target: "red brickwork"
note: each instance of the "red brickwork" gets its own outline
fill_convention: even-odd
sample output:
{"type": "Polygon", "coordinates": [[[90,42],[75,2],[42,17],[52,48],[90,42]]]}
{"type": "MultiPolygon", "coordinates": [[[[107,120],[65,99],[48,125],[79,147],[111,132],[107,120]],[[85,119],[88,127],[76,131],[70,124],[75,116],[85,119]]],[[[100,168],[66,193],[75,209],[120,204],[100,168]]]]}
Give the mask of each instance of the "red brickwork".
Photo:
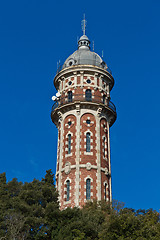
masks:
{"type": "Polygon", "coordinates": [[[80,76],[77,76],[77,84],[80,84],[80,76]]]}

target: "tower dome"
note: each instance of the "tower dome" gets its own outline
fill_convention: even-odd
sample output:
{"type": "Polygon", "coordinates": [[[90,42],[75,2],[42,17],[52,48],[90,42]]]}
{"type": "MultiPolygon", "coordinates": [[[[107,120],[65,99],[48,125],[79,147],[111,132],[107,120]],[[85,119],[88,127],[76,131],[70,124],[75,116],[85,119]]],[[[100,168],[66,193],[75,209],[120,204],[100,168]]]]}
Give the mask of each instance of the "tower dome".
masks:
{"type": "Polygon", "coordinates": [[[66,59],[62,67],[62,69],[76,65],[90,65],[97,66],[106,70],[110,72],[110,71],[107,65],[98,54],[93,51],[90,50],[90,42],[89,38],[86,35],[82,35],[79,40],[78,43],[78,50],[77,50],[66,59]]]}

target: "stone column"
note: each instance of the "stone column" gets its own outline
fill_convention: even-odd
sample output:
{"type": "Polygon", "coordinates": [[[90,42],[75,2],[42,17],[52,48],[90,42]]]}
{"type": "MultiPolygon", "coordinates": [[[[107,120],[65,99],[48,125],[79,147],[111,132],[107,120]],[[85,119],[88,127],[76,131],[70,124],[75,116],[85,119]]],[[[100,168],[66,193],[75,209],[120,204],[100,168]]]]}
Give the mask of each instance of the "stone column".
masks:
{"type": "Polygon", "coordinates": [[[110,203],[112,200],[112,194],[111,179],[111,167],[110,152],[110,137],[109,130],[110,132],[108,120],[107,122],[108,136],[108,156],[109,170],[109,181],[110,195],[110,203]]]}
{"type": "Polygon", "coordinates": [[[97,136],[96,134],[97,138],[96,139],[97,143],[96,141],[97,153],[97,200],[100,201],[101,201],[101,163],[100,148],[100,143],[101,139],[100,132],[100,117],[102,109],[103,108],[98,108],[97,113],[95,116],[96,118],[96,130],[97,136]]]}
{"type": "Polygon", "coordinates": [[[63,142],[64,126],[63,114],[60,112],[58,112],[59,117],[59,121],[61,121],[61,127],[60,142],[60,147],[59,162],[59,170],[58,183],[58,187],[59,197],[60,207],[61,205],[61,192],[62,182],[61,184],[62,176],[62,168],[63,154],[63,150],[64,146],[63,142]]]}
{"type": "Polygon", "coordinates": [[[80,105],[78,104],[77,103],[76,108],[77,121],[76,132],[76,170],[75,175],[76,173],[75,180],[75,206],[78,207],[79,205],[79,188],[80,178],[79,180],[80,176],[80,166],[79,168],[80,160],[80,105]]]}

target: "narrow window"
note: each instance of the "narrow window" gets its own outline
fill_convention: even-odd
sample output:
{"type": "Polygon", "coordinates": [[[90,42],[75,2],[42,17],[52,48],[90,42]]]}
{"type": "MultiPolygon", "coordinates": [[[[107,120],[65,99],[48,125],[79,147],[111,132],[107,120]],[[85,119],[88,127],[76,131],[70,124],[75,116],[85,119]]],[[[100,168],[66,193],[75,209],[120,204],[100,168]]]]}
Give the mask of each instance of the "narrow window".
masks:
{"type": "Polygon", "coordinates": [[[71,152],[71,134],[68,134],[68,154],[72,153],[71,152]]]}
{"type": "Polygon", "coordinates": [[[106,95],[103,95],[103,104],[105,104],[106,95]]]}
{"type": "Polygon", "coordinates": [[[66,181],[67,187],[67,197],[66,201],[69,201],[70,189],[70,181],[68,180],[66,181]]]}
{"type": "Polygon", "coordinates": [[[86,101],[92,101],[92,94],[90,89],[87,89],[85,93],[85,97],[86,101]]]}
{"type": "Polygon", "coordinates": [[[86,200],[90,200],[91,194],[91,181],[92,180],[88,179],[86,181],[86,200]]]}
{"type": "Polygon", "coordinates": [[[87,132],[86,137],[86,152],[90,152],[90,134],[91,133],[87,132]]]}
{"type": "Polygon", "coordinates": [[[105,158],[105,154],[106,142],[106,138],[104,136],[103,141],[103,154],[105,158]]]}
{"type": "Polygon", "coordinates": [[[107,183],[105,183],[105,200],[106,202],[107,194],[107,183]]]}
{"type": "Polygon", "coordinates": [[[72,102],[72,91],[68,91],[68,102],[72,102]]]}

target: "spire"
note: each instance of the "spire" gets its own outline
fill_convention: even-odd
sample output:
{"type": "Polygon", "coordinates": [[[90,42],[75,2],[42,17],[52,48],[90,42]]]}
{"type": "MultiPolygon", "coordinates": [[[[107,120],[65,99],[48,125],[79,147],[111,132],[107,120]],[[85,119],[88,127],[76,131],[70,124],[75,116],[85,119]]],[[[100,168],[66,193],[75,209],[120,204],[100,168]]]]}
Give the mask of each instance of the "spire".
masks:
{"type": "Polygon", "coordinates": [[[86,33],[86,27],[87,21],[85,19],[85,15],[84,13],[84,18],[81,23],[83,34],[84,36],[86,33]]]}
{"type": "Polygon", "coordinates": [[[89,50],[90,48],[89,43],[90,45],[90,42],[88,38],[85,34],[86,34],[86,27],[87,21],[85,19],[85,15],[84,13],[84,18],[81,23],[83,34],[80,38],[78,42],[78,49],[80,49],[89,50]]]}

